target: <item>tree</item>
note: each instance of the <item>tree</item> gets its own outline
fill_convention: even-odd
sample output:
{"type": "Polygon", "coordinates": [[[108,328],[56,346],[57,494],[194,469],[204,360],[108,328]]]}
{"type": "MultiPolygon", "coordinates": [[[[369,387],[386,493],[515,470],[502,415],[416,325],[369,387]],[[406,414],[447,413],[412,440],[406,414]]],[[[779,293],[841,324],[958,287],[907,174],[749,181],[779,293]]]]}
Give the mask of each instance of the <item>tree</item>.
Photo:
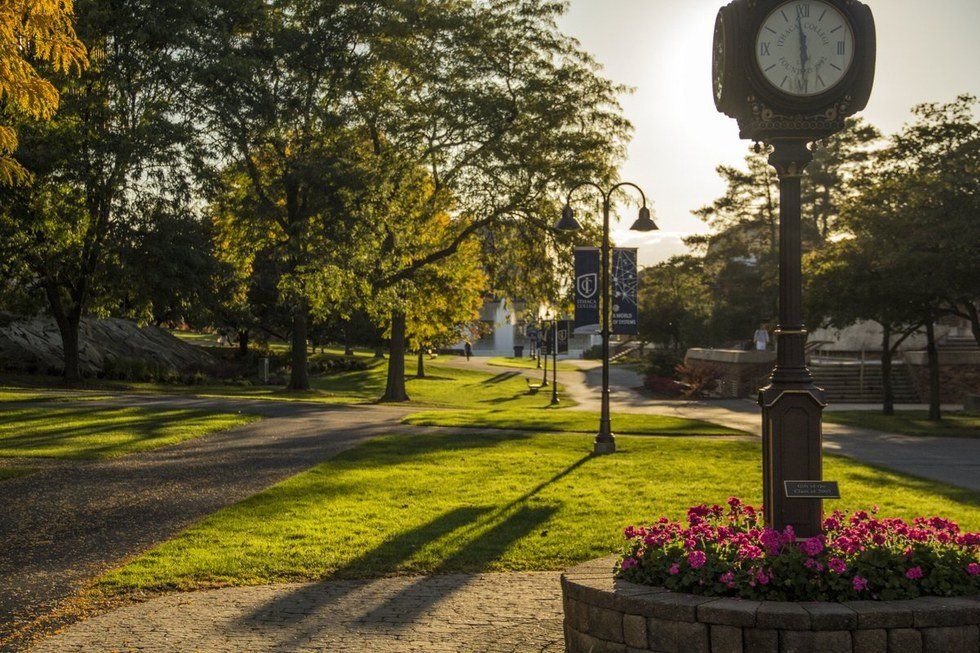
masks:
{"type": "MultiPolygon", "coordinates": [[[[72,22],[74,9],[72,0],[5,0],[0,13],[0,96],[5,118],[24,121],[50,119],[58,108],[59,92],[53,83],[42,75],[37,68],[38,63],[46,63],[55,74],[69,75],[80,73],[88,63],[85,47],[76,35],[72,22]]],[[[29,173],[10,155],[17,149],[18,139],[16,125],[0,123],[0,184],[8,185],[28,179],[29,173]]]]}
{"type": "Polygon", "coordinates": [[[698,257],[688,255],[674,257],[663,263],[640,270],[639,312],[639,329],[641,338],[648,342],[662,343],[678,352],[693,346],[706,343],[711,300],[704,282],[702,260],[698,257]]]}
{"type": "Polygon", "coordinates": [[[410,281],[404,303],[406,319],[406,331],[410,347],[418,351],[417,378],[424,378],[424,352],[427,347],[439,347],[452,345],[463,339],[463,332],[478,319],[487,287],[487,278],[480,265],[480,243],[474,239],[464,243],[457,254],[427,267],[410,281]]]}
{"type": "Polygon", "coordinates": [[[65,361],[64,376],[69,380],[78,379],[78,331],[80,320],[93,302],[103,300],[122,235],[140,212],[155,204],[187,201],[188,189],[181,174],[188,134],[187,124],[172,113],[176,102],[170,57],[180,15],[172,12],[168,2],[114,1],[109,8],[104,0],[86,0],[78,4],[78,35],[93,51],[89,68],[77,79],[60,79],[61,110],[49,123],[22,125],[19,158],[33,178],[32,186],[6,194],[0,207],[0,240],[7,256],[21,258],[30,275],[24,282],[43,293],[61,334],[65,361]]]}

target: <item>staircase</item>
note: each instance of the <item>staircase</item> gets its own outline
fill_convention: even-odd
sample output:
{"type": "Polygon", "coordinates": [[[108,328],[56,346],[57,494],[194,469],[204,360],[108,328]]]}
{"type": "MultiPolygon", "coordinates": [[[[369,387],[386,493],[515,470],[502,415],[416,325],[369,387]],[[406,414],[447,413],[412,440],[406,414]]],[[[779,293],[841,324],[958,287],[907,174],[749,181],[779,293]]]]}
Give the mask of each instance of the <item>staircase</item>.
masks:
{"type": "Polygon", "coordinates": [[[938,343],[939,351],[950,352],[977,351],[978,347],[977,342],[973,336],[957,336],[949,335],[938,343]]]}
{"type": "MultiPolygon", "coordinates": [[[[811,363],[809,367],[817,386],[825,390],[828,403],[881,403],[883,398],[881,367],[877,361],[863,364],[858,362],[824,363],[811,363]]],[[[916,403],[920,401],[905,364],[896,360],[892,367],[892,383],[895,403],[916,403]]]]}

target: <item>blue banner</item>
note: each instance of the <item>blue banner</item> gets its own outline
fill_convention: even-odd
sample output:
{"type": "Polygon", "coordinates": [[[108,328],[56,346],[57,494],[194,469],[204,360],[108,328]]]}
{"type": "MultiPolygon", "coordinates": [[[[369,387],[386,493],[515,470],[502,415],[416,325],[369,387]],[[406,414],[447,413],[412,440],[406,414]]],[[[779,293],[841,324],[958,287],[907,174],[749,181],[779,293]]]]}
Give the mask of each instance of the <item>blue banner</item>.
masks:
{"type": "Polygon", "coordinates": [[[598,248],[577,248],[574,253],[575,289],[575,306],[574,335],[593,334],[600,332],[600,254],[598,248]]]}
{"type": "Polygon", "coordinates": [[[612,270],[612,333],[618,335],[638,335],[638,271],[637,258],[638,250],[634,248],[617,248],[613,251],[612,270]]]}

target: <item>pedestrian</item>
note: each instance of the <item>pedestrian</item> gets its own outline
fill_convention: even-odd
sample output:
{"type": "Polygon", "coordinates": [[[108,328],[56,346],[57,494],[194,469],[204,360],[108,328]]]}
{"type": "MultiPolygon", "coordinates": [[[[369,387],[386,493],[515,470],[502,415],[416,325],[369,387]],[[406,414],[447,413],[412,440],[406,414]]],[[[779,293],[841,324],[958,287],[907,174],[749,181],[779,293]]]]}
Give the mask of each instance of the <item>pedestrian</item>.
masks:
{"type": "Polygon", "coordinates": [[[471,345],[469,341],[465,341],[464,346],[464,354],[468,362],[472,355],[472,349],[471,345]]]}
{"type": "Polygon", "coordinates": [[[767,350],[770,338],[768,331],[765,324],[760,324],[759,328],[755,332],[753,338],[755,345],[755,349],[759,351],[763,351],[767,350]]]}

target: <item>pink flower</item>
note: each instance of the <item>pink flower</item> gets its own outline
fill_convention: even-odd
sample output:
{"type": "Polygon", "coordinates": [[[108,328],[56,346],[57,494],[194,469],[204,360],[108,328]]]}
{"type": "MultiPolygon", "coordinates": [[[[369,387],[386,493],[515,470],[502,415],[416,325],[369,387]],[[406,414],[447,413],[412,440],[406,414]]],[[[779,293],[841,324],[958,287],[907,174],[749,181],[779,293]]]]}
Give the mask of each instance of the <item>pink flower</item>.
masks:
{"type": "Polygon", "coordinates": [[[973,562],[968,564],[967,569],[969,575],[980,575],[980,563],[973,562]]]}
{"type": "Polygon", "coordinates": [[[845,572],[847,567],[844,561],[839,558],[831,558],[828,562],[828,567],[833,573],[841,574],[845,572]]]}
{"type": "Polygon", "coordinates": [[[622,561],[621,565],[621,569],[624,571],[631,569],[635,567],[639,564],[638,560],[634,557],[627,557],[622,561]]]}
{"type": "Polygon", "coordinates": [[[699,550],[696,550],[689,553],[688,558],[688,562],[691,567],[695,569],[703,567],[707,563],[707,558],[704,552],[699,550]]]}
{"type": "Polygon", "coordinates": [[[852,581],[852,585],[854,590],[858,592],[861,592],[866,590],[868,586],[868,581],[860,576],[855,576],[852,581]]]}
{"type": "Polygon", "coordinates": [[[923,572],[920,566],[916,566],[907,570],[905,575],[907,579],[914,580],[921,579],[923,576],[923,572]]]}
{"type": "Polygon", "coordinates": [[[719,579],[720,581],[730,588],[734,586],[734,576],[733,572],[729,571],[721,575],[719,579]]]}
{"type": "Polygon", "coordinates": [[[676,575],[680,572],[680,568],[678,563],[674,563],[670,566],[669,571],[670,575],[676,575]]]}
{"type": "Polygon", "coordinates": [[[824,546],[822,541],[816,537],[811,537],[803,542],[801,546],[804,552],[811,557],[819,555],[823,550],[824,546]]]}

